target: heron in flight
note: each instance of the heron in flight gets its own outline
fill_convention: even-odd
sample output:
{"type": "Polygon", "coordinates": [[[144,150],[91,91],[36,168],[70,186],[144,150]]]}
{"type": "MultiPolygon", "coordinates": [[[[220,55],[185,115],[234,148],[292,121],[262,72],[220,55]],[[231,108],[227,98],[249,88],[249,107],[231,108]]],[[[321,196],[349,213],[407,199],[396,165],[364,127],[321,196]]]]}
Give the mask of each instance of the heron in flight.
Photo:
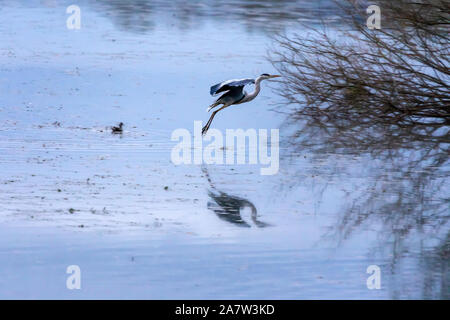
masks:
{"type": "Polygon", "coordinates": [[[213,97],[220,93],[224,92],[214,103],[209,106],[207,110],[208,112],[212,109],[220,105],[223,105],[212,113],[208,121],[202,130],[202,135],[206,134],[210,126],[213,119],[218,112],[232,105],[248,102],[254,99],[260,93],[260,84],[262,80],[270,79],[280,77],[280,75],[272,75],[264,73],[255,79],[250,78],[244,79],[235,79],[222,82],[215,85],[210,88],[210,93],[213,97]],[[255,84],[254,92],[248,93],[244,90],[244,87],[249,84],[255,84]]]}

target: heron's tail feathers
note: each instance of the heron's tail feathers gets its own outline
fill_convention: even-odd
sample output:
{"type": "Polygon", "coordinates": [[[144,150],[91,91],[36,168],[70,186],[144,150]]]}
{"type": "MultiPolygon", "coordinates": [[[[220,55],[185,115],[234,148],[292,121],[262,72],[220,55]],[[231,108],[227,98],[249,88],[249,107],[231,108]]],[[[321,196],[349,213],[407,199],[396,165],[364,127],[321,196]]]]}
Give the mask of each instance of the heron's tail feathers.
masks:
{"type": "Polygon", "coordinates": [[[214,103],[210,105],[207,109],[207,113],[208,112],[212,109],[216,107],[221,103],[217,102],[214,102],[214,103]]]}

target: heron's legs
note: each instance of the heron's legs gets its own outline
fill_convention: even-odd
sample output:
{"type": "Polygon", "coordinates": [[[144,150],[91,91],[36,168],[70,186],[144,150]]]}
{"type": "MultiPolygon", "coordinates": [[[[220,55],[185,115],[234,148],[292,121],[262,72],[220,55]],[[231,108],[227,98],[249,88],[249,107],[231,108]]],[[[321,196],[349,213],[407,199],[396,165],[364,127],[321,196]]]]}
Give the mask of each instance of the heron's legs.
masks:
{"type": "Polygon", "coordinates": [[[231,105],[224,105],[212,113],[208,121],[204,127],[203,127],[202,131],[202,135],[206,134],[211,124],[213,119],[218,112],[223,109],[231,105]]]}
{"type": "Polygon", "coordinates": [[[216,102],[212,104],[207,108],[207,112],[208,112],[212,109],[216,107],[221,104],[220,102],[216,102]]]}

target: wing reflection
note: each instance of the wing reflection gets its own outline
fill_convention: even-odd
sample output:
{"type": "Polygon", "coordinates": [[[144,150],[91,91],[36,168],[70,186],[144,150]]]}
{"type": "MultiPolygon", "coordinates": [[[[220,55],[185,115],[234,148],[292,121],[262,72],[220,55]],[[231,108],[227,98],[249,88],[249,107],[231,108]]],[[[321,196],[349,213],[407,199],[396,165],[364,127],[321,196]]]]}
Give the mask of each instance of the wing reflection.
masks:
{"type": "Polygon", "coordinates": [[[208,191],[209,200],[207,205],[208,209],[214,212],[219,218],[223,220],[241,227],[249,227],[255,226],[259,228],[270,226],[270,224],[258,220],[257,214],[257,210],[254,204],[246,199],[228,194],[217,189],[210,178],[207,168],[203,166],[202,170],[207,178],[211,188],[208,191]],[[251,224],[242,218],[242,211],[247,208],[251,210],[251,224]]]}

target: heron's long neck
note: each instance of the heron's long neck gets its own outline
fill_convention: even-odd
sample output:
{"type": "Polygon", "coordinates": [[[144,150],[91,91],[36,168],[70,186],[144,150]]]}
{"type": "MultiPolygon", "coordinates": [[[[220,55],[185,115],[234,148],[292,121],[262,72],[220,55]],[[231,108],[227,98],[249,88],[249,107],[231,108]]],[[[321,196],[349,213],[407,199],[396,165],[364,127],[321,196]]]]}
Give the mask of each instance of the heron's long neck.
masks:
{"type": "Polygon", "coordinates": [[[245,102],[251,101],[252,100],[259,94],[260,90],[261,89],[260,84],[262,80],[262,79],[258,77],[255,82],[255,87],[253,92],[247,94],[245,98],[245,102]]]}

